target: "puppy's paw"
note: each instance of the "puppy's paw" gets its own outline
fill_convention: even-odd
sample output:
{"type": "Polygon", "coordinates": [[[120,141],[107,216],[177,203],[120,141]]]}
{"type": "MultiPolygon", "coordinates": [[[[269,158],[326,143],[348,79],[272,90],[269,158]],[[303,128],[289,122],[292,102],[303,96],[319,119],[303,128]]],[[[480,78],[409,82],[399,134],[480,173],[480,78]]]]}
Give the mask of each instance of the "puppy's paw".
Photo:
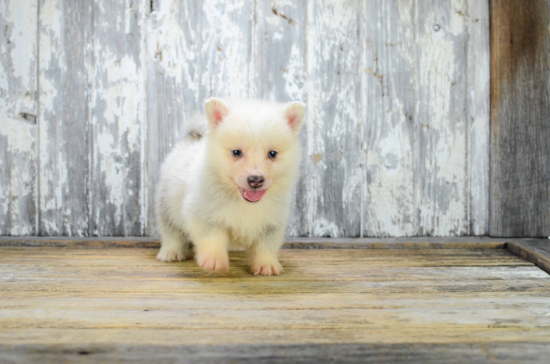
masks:
{"type": "Polygon", "coordinates": [[[268,262],[253,262],[251,266],[251,270],[252,274],[257,275],[269,276],[274,275],[279,275],[283,270],[281,264],[277,260],[273,260],[268,262]]]}
{"type": "Polygon", "coordinates": [[[186,254],[182,251],[176,250],[162,249],[162,247],[157,256],[157,260],[159,261],[168,262],[173,262],[182,261],[186,260],[186,254]]]}
{"type": "Polygon", "coordinates": [[[215,255],[207,255],[197,254],[196,259],[199,266],[206,271],[214,271],[221,272],[229,270],[229,259],[226,253],[224,256],[223,254],[215,255]]]}

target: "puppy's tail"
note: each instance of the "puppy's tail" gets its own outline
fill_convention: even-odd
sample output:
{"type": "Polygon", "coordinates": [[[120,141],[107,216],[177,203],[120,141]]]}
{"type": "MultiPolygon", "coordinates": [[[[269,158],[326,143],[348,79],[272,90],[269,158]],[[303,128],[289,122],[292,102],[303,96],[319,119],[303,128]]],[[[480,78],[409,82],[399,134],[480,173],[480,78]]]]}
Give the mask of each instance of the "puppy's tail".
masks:
{"type": "Polygon", "coordinates": [[[185,136],[188,141],[197,141],[201,139],[208,133],[207,122],[204,116],[198,113],[194,113],[190,119],[187,125],[185,136]]]}

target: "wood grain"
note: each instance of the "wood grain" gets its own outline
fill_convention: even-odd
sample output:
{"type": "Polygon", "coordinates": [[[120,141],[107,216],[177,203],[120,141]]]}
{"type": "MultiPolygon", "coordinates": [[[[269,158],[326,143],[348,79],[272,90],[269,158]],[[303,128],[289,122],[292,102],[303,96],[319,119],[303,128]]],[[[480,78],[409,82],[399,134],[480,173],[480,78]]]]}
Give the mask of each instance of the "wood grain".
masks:
{"type": "MultiPolygon", "coordinates": [[[[18,2],[10,0],[6,3],[3,64],[10,96],[2,100],[3,119],[0,149],[4,156],[0,173],[0,235],[94,236],[157,236],[154,208],[160,165],[175,143],[180,140],[192,114],[200,110],[206,97],[257,97],[282,101],[298,99],[307,103],[309,112],[301,137],[304,145],[302,175],[296,189],[287,236],[375,237],[486,235],[489,222],[488,0],[432,0],[428,2],[288,1],[154,0],[124,1],[112,6],[105,2],[50,0],[18,2]],[[12,62],[24,52],[26,62],[12,62]],[[35,50],[35,57],[27,57],[28,50],[35,50]],[[15,30],[37,28],[38,32],[15,30]]],[[[545,155],[544,130],[536,148],[545,155]]],[[[546,170],[542,159],[536,167],[542,177],[546,170]]],[[[547,190],[533,190],[532,196],[546,196],[547,190]]]]}
{"type": "MultiPolygon", "coordinates": [[[[37,344],[31,344],[14,348],[7,345],[1,345],[2,353],[0,358],[9,362],[25,362],[58,363],[60,354],[69,362],[76,363],[95,361],[96,362],[126,361],[134,363],[149,363],[152,356],[157,363],[203,363],[207,362],[224,363],[286,363],[296,361],[303,363],[404,363],[421,364],[433,361],[448,363],[462,363],[466,360],[470,363],[546,363],[546,358],[550,351],[547,343],[514,343],[502,342],[467,344],[462,343],[446,344],[384,344],[378,343],[358,344],[354,343],[346,344],[318,344],[296,345],[291,344],[281,345],[226,345],[214,346],[206,344],[200,345],[176,345],[168,347],[164,345],[146,345],[139,347],[121,344],[95,345],[86,345],[70,343],[56,346],[49,346],[37,344]],[[12,351],[5,351],[3,347],[8,347],[12,351]]],[[[60,332],[53,331],[54,336],[60,332]]]]}
{"type": "Polygon", "coordinates": [[[470,125],[468,137],[469,145],[469,170],[470,178],[469,182],[470,196],[470,235],[485,235],[489,233],[490,168],[490,35],[489,26],[490,18],[488,2],[476,0],[468,0],[467,5],[468,10],[465,18],[469,35],[467,54],[468,70],[467,78],[468,86],[468,116],[470,125]]]}
{"type": "Polygon", "coordinates": [[[92,65],[92,18],[93,10],[90,2],[67,0],[41,0],[39,4],[39,112],[37,121],[39,132],[39,168],[37,172],[39,181],[39,230],[36,234],[55,236],[59,235],[80,236],[88,236],[90,227],[88,203],[90,188],[89,169],[91,145],[89,123],[92,111],[90,107],[90,76],[88,70],[92,65]]]}
{"type": "Polygon", "coordinates": [[[37,137],[36,119],[38,110],[37,99],[37,65],[38,61],[37,16],[38,0],[11,0],[0,3],[0,156],[0,235],[36,235],[37,193],[36,187],[37,137]]]}
{"type": "Polygon", "coordinates": [[[359,1],[346,1],[328,0],[307,3],[307,43],[308,47],[307,70],[308,107],[307,134],[307,168],[305,172],[305,198],[307,202],[306,214],[308,223],[307,236],[340,237],[355,237],[361,235],[361,196],[363,179],[362,156],[360,132],[362,122],[358,115],[358,98],[360,87],[360,79],[358,73],[360,54],[358,50],[359,10],[359,1]]]}
{"type": "Polygon", "coordinates": [[[90,85],[90,138],[90,188],[88,201],[89,217],[89,234],[96,236],[114,235],[123,236],[137,236],[143,234],[145,222],[143,174],[142,129],[145,124],[145,17],[149,12],[149,1],[124,0],[113,4],[94,3],[92,33],[93,65],[89,71],[90,85]]]}
{"type": "Polygon", "coordinates": [[[507,244],[507,249],[514,254],[519,257],[525,260],[533,263],[548,273],[550,273],[550,240],[533,240],[531,241],[524,241],[512,242],[507,244]]]}
{"type": "Polygon", "coordinates": [[[365,236],[458,236],[468,234],[483,234],[487,233],[488,199],[488,105],[489,59],[487,2],[445,1],[411,2],[387,1],[382,3],[364,2],[362,13],[362,89],[363,111],[366,122],[362,142],[366,144],[366,176],[363,219],[365,236]]]}
{"type": "Polygon", "coordinates": [[[362,52],[361,73],[362,81],[361,98],[362,110],[365,120],[362,139],[365,157],[366,182],[364,188],[363,236],[411,236],[418,235],[417,203],[415,192],[418,187],[416,183],[417,167],[416,145],[417,99],[418,89],[416,51],[416,42],[414,29],[415,3],[394,1],[384,2],[368,2],[364,2],[361,16],[362,52]]]}
{"type": "Polygon", "coordinates": [[[154,249],[133,248],[117,249],[26,248],[0,247],[0,360],[7,362],[39,359],[43,362],[112,360],[134,362],[155,360],[161,362],[247,361],[286,362],[299,358],[304,361],[342,360],[352,362],[400,360],[421,362],[435,356],[446,362],[467,358],[473,362],[536,362],[548,349],[550,320],[546,312],[550,301],[550,275],[502,249],[438,249],[434,250],[344,249],[335,250],[291,249],[280,251],[285,272],[279,277],[256,277],[248,273],[244,253],[231,253],[231,272],[213,275],[199,270],[194,262],[164,263],[156,261],[154,249]]]}
{"type": "Polygon", "coordinates": [[[550,132],[550,35],[548,29],[550,22],[550,2],[546,0],[519,2],[511,0],[491,1],[491,183],[491,224],[490,235],[497,236],[546,237],[550,235],[550,132]]]}
{"type": "MultiPolygon", "coordinates": [[[[282,249],[504,249],[506,245],[506,240],[484,237],[432,238],[428,237],[416,238],[305,238],[287,237],[282,249]]],[[[0,246],[9,247],[60,247],[84,249],[113,248],[145,248],[160,249],[160,242],[159,238],[142,237],[89,237],[83,238],[59,237],[55,238],[49,237],[0,237],[0,246]]],[[[513,241],[521,241],[520,238],[513,241]]]]}

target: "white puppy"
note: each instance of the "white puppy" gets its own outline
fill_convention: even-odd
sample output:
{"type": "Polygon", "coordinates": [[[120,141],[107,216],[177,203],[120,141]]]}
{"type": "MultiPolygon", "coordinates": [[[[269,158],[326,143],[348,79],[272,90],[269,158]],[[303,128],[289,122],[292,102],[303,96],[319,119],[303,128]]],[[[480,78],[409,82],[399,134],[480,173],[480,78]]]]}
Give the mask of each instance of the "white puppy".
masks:
{"type": "Polygon", "coordinates": [[[283,270],[276,256],[282,244],[289,211],[291,192],[298,173],[300,150],[298,134],[304,120],[304,104],[297,102],[281,104],[252,100],[234,100],[228,101],[212,98],[207,100],[205,106],[206,120],[191,127],[187,139],[179,143],[169,155],[163,165],[157,202],[157,214],[162,243],[157,259],[163,261],[181,261],[187,259],[189,242],[194,243],[196,260],[199,266],[208,271],[224,271],[229,268],[228,249],[245,249],[249,252],[251,272],[256,275],[277,275],[283,270]]]}

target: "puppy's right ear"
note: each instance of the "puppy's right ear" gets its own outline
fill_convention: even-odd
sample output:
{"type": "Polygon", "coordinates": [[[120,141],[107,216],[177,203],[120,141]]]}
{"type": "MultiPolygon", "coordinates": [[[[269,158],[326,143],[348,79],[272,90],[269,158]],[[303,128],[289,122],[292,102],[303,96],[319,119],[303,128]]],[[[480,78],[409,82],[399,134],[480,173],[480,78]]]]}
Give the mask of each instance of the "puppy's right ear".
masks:
{"type": "Polygon", "coordinates": [[[221,123],[228,113],[228,108],[226,104],[221,99],[217,98],[210,98],[205,101],[205,112],[208,123],[208,126],[211,132],[221,123]]]}

